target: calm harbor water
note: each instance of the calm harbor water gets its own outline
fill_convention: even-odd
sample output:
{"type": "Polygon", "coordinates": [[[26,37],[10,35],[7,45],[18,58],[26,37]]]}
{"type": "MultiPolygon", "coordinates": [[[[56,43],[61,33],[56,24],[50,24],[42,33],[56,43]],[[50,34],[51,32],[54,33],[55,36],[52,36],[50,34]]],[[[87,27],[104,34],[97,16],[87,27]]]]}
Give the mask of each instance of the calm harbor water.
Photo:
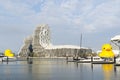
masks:
{"type": "Polygon", "coordinates": [[[67,63],[65,59],[33,59],[29,62],[30,61],[20,61],[5,63],[7,62],[0,63],[0,80],[120,80],[120,67],[114,67],[114,65],[112,64],[95,64],[91,65],[90,63],[84,63],[68,62],[67,63]]]}

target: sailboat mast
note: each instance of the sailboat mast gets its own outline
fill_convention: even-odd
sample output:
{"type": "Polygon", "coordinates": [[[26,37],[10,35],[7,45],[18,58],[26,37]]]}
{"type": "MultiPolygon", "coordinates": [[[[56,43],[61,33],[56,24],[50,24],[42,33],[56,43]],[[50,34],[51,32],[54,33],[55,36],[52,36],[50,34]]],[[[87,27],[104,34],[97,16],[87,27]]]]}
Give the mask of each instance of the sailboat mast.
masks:
{"type": "Polygon", "coordinates": [[[81,32],[80,41],[80,49],[82,46],[82,34],[81,32]]]}

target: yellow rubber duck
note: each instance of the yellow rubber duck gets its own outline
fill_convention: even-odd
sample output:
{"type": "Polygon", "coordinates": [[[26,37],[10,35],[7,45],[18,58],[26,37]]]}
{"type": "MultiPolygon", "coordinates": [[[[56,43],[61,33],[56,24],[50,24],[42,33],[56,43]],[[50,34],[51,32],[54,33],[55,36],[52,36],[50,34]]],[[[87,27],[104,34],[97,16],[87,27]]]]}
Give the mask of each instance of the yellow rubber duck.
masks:
{"type": "Polygon", "coordinates": [[[10,57],[14,57],[14,55],[10,49],[6,49],[4,53],[5,56],[10,57]]]}
{"type": "Polygon", "coordinates": [[[112,46],[109,44],[104,44],[102,47],[102,51],[103,52],[99,53],[99,57],[106,58],[113,58],[115,55],[112,50],[112,46]]]}

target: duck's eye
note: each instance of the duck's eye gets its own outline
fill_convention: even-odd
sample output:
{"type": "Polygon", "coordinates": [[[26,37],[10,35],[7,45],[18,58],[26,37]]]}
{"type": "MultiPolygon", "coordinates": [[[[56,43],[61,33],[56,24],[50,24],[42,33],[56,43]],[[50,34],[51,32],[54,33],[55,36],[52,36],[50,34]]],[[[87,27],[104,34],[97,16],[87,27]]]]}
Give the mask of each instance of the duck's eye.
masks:
{"type": "Polygon", "coordinates": [[[105,49],[104,47],[103,49],[105,49]]]}

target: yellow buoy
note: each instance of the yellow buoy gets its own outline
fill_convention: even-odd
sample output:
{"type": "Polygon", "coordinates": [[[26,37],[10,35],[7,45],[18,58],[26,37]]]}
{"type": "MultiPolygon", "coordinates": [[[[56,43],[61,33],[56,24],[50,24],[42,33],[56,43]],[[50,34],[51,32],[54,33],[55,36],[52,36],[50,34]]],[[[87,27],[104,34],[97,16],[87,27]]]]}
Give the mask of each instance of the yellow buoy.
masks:
{"type": "Polygon", "coordinates": [[[99,57],[109,58],[113,58],[115,55],[112,50],[112,46],[109,44],[104,44],[102,47],[102,51],[103,52],[99,53],[99,57]]]}
{"type": "Polygon", "coordinates": [[[14,55],[10,49],[6,49],[4,53],[5,56],[10,57],[14,57],[14,55]]]}

